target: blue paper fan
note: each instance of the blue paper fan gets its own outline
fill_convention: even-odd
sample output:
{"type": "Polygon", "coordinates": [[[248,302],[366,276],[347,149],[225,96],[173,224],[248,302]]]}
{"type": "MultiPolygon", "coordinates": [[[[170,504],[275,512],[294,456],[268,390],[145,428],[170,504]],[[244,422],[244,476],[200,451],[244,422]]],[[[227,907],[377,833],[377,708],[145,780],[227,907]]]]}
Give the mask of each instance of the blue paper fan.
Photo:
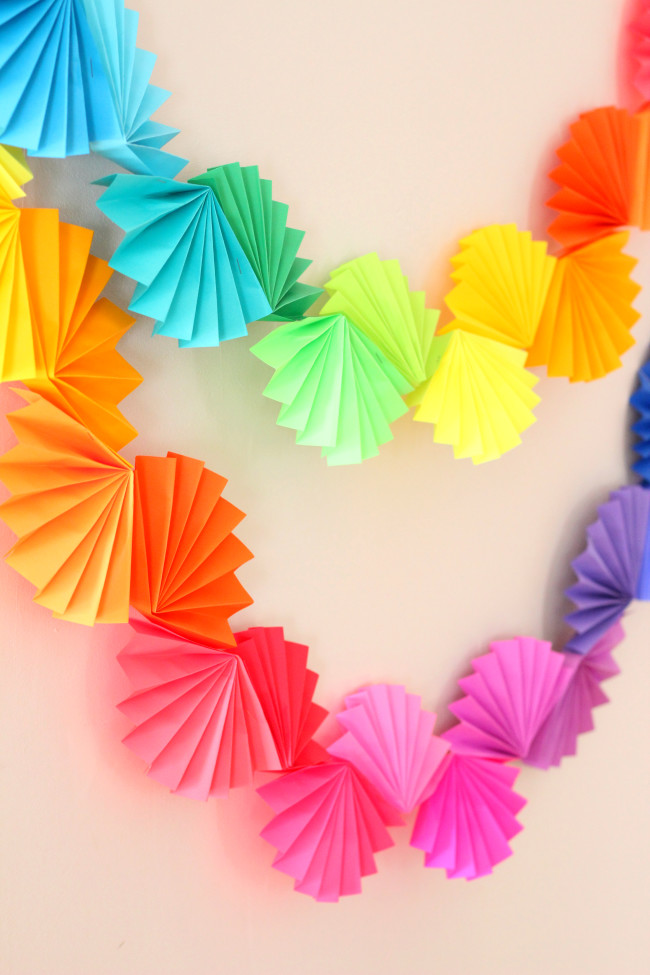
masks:
{"type": "Polygon", "coordinates": [[[633,465],[633,469],[640,477],[645,488],[650,486],[650,360],[639,370],[639,386],[630,399],[630,404],[639,415],[639,419],[632,425],[632,431],[637,435],[638,439],[633,448],[639,458],[633,465]]]}
{"type": "Polygon", "coordinates": [[[127,232],[111,259],[110,266],[138,282],[129,310],[157,319],[153,333],[178,338],[180,347],[208,347],[246,334],[248,323],[264,318],[272,309],[211,188],[150,176],[118,175],[99,182],[109,187],[96,205],[114,222],[127,232]]]}

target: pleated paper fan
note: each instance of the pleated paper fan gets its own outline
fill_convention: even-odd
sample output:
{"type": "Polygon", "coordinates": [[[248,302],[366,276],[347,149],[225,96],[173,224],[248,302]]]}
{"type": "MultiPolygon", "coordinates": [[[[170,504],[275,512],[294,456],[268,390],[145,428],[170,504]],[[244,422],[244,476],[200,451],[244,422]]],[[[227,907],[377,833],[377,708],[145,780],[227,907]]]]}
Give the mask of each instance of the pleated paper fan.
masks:
{"type": "Polygon", "coordinates": [[[461,722],[444,733],[443,738],[450,743],[454,752],[503,761],[525,757],[537,732],[566,689],[571,677],[571,670],[565,666],[563,655],[553,651],[550,643],[532,638],[519,637],[514,639],[491,643],[489,652],[471,661],[475,673],[458,681],[466,696],[449,705],[449,709],[461,722]]]}
{"type": "Polygon", "coordinates": [[[630,399],[630,404],[639,415],[639,419],[633,424],[632,429],[637,439],[633,448],[639,459],[632,465],[634,471],[638,474],[645,488],[650,487],[650,362],[647,362],[638,372],[639,386],[630,399]]]}
{"type": "Polygon", "coordinates": [[[579,735],[594,729],[592,709],[608,702],[608,698],[600,686],[602,682],[611,678],[620,672],[611,652],[624,638],[623,629],[619,621],[584,654],[568,652],[564,654],[565,664],[571,671],[571,678],[564,693],[539,729],[525,758],[527,764],[544,769],[560,765],[562,758],[577,754],[577,740],[579,735]]]}
{"type": "Polygon", "coordinates": [[[385,826],[401,824],[401,819],[358,774],[348,763],[332,762],[284,774],[257,791],[276,814],[260,835],[279,850],[272,865],[295,879],[295,889],[323,902],[337,902],[340,897],[361,892],[361,878],[377,872],[373,854],[394,845],[385,826]]]}
{"type": "Polygon", "coordinates": [[[524,368],[526,353],[496,341],[456,328],[447,337],[447,346],[423,396],[422,401],[414,416],[415,420],[435,424],[433,441],[452,445],[457,458],[471,457],[475,464],[495,459],[521,443],[520,434],[536,421],[531,409],[539,402],[539,397],[532,391],[539,379],[524,368]]]}
{"type": "Polygon", "coordinates": [[[421,697],[406,693],[404,686],[379,684],[367,687],[345,699],[345,709],[336,716],[346,733],[327,748],[330,754],[351,763],[375,788],[384,799],[402,813],[409,813],[433,792],[441,764],[449,749],[448,745],[433,733],[436,715],[421,708],[421,697]]]}
{"type": "Polygon", "coordinates": [[[618,621],[633,598],[644,600],[650,599],[650,546],[648,537],[650,505],[650,491],[636,484],[610,493],[610,499],[598,508],[598,519],[587,528],[587,547],[571,564],[578,581],[565,592],[576,608],[565,618],[576,632],[567,645],[567,649],[579,653],[586,653],[618,621]]]}
{"type": "Polygon", "coordinates": [[[266,319],[272,321],[299,320],[322,293],[322,289],[306,284],[299,280],[312,261],[297,256],[305,232],[287,226],[288,206],[272,199],[272,181],[260,178],[258,166],[241,166],[238,162],[208,169],[206,173],[193,178],[189,182],[207,186],[213,191],[224,214],[246,255],[269,302],[272,312],[266,319]]]}
{"type": "MultiPolygon", "coordinates": [[[[33,344],[25,339],[25,329],[29,334],[30,310],[20,232],[21,212],[10,199],[0,196],[0,382],[11,376],[19,377],[33,375],[35,368],[35,356],[33,344]]],[[[16,192],[10,185],[10,192],[16,192]]]]}
{"type": "Polygon", "coordinates": [[[27,404],[8,416],[19,443],[0,459],[0,478],[14,495],[0,506],[0,515],[18,538],[5,560],[38,589],[34,601],[50,609],[56,617],[83,624],[127,622],[128,616],[133,510],[133,470],[128,462],[98,440],[84,426],[35,393],[20,391],[27,404]]]}
{"type": "Polygon", "coordinates": [[[317,764],[328,759],[324,748],[313,740],[313,736],[327,715],[328,711],[312,701],[318,675],[307,667],[308,647],[285,640],[282,627],[254,627],[235,634],[237,645],[236,651],[243,661],[262,708],[275,742],[279,764],[269,770],[286,769],[317,764]]]}
{"type": "Polygon", "coordinates": [[[33,178],[31,171],[26,163],[23,150],[8,146],[0,145],[0,207],[4,207],[11,200],[24,197],[25,193],[22,186],[33,178]]]}
{"type": "Polygon", "coordinates": [[[520,232],[514,224],[506,225],[494,225],[482,228],[461,240],[461,250],[452,260],[455,269],[451,276],[456,284],[444,300],[454,316],[454,321],[439,330],[440,336],[457,328],[522,349],[527,349],[534,339],[554,269],[555,259],[547,254],[546,242],[533,241],[529,231],[520,232]]]}
{"type": "Polygon", "coordinates": [[[463,878],[469,880],[490,874],[494,866],[513,854],[508,842],[524,828],[515,818],[527,801],[512,790],[519,771],[514,767],[478,757],[453,754],[450,759],[433,795],[420,806],[410,845],[425,852],[425,867],[445,868],[448,878],[463,878]]]}
{"type": "Polygon", "coordinates": [[[622,252],[630,234],[620,233],[606,236],[568,252],[558,259],[537,334],[528,356],[527,366],[546,365],[549,376],[567,376],[573,381],[588,381],[602,377],[621,365],[620,355],[634,344],[630,331],[640,315],[631,305],[641,289],[629,276],[638,262],[622,252]]]}
{"type": "Polygon", "coordinates": [[[401,396],[411,390],[407,381],[371,342],[343,315],[328,315],[279,326],[250,349],[256,356],[276,370],[263,394],[283,404],[277,424],[297,430],[297,443],[321,447],[329,465],[357,463],[377,454],[379,446],[392,438],[389,424],[408,410],[401,396]]]}
{"type": "Polygon", "coordinates": [[[153,333],[177,338],[181,347],[208,347],[247,334],[246,324],[268,316],[270,306],[244,252],[229,225],[214,194],[209,188],[151,176],[119,175],[104,181],[108,187],[96,205],[127,233],[110,260],[111,267],[138,281],[129,310],[157,319],[153,333]]]}
{"type": "Polygon", "coordinates": [[[235,642],[228,620],[231,615],[253,602],[235,575],[235,571],[253,555],[232,532],[244,517],[242,512],[221,496],[227,480],[205,468],[203,462],[170,453],[165,457],[137,457],[135,468],[135,513],[134,522],[131,603],[144,616],[174,632],[208,646],[235,647],[235,642]]]}
{"type": "Polygon", "coordinates": [[[632,54],[637,64],[637,69],[634,76],[634,86],[645,102],[650,101],[650,8],[646,0],[635,19],[629,26],[633,36],[632,54]]]}
{"type": "Polygon", "coordinates": [[[191,642],[144,620],[134,618],[130,621],[136,635],[118,655],[118,660],[134,687],[134,692],[117,706],[136,726],[123,740],[126,745],[149,765],[147,774],[176,793],[199,800],[227,796],[230,789],[251,784],[254,771],[259,768],[277,767],[278,756],[260,704],[242,661],[237,655],[191,642]]]}

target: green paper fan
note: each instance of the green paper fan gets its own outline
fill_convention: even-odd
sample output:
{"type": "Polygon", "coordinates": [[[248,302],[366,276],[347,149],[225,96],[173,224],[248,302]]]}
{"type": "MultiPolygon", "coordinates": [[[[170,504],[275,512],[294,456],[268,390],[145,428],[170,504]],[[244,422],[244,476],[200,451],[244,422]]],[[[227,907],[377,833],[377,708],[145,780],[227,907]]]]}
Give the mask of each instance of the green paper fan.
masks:
{"type": "Polygon", "coordinates": [[[322,293],[322,289],[302,283],[299,279],[312,261],[296,256],[305,232],[287,226],[288,206],[272,199],[272,184],[270,180],[260,178],[257,166],[242,167],[238,162],[212,168],[188,181],[211,187],[231,227],[255,272],[273,311],[264,321],[292,321],[300,319],[322,293]]]}
{"type": "Polygon", "coordinates": [[[378,447],[392,438],[389,424],[408,410],[401,397],[412,389],[401,374],[345,315],[328,315],[280,326],[250,349],[256,356],[276,370],[263,394],[283,404],[277,423],[297,430],[297,443],[322,447],[322,454],[330,465],[358,463],[378,453],[378,447]]]}

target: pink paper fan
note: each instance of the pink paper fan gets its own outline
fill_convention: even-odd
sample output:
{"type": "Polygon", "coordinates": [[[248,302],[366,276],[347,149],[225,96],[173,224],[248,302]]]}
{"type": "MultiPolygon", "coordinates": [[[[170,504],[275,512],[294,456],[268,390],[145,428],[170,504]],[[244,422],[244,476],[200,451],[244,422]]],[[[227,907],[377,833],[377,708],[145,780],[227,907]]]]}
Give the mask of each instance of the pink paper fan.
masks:
{"type": "Polygon", "coordinates": [[[337,715],[338,722],[346,729],[346,733],[328,748],[329,753],[353,764],[390,804],[403,813],[408,813],[430,795],[435,787],[437,770],[450,748],[442,739],[433,735],[436,715],[421,709],[421,697],[406,693],[404,686],[381,684],[368,687],[345,698],[346,710],[337,715]]]}
{"type": "Polygon", "coordinates": [[[445,868],[448,878],[464,878],[470,880],[491,873],[494,866],[511,855],[512,851],[508,842],[523,828],[515,817],[527,801],[513,791],[512,786],[519,772],[514,767],[482,758],[452,754],[445,764],[445,770],[433,795],[420,807],[410,845],[425,851],[425,867],[445,868]]]}
{"type": "Polygon", "coordinates": [[[645,101],[650,101],[650,3],[644,2],[640,11],[634,22],[630,24],[630,29],[634,35],[632,47],[633,56],[638,66],[634,76],[634,85],[645,101]]]}
{"type": "Polygon", "coordinates": [[[285,774],[259,789],[259,793],[272,808],[276,814],[260,835],[279,850],[272,866],[296,879],[295,889],[320,901],[336,902],[342,896],[361,893],[361,877],[376,873],[376,868],[373,854],[394,845],[385,826],[401,824],[401,819],[359,775],[351,765],[341,762],[330,762],[285,774]]]}
{"type": "Polygon", "coordinates": [[[148,774],[174,792],[196,799],[227,795],[230,788],[250,784],[254,770],[275,767],[279,761],[271,732],[243,662],[236,655],[196,644],[141,619],[133,619],[130,624],[137,634],[118,655],[119,662],[137,690],[117,707],[137,725],[124,739],[124,743],[150,765],[148,774]]]}
{"type": "Polygon", "coordinates": [[[563,655],[553,651],[550,643],[530,638],[519,637],[515,639],[490,643],[490,652],[472,660],[475,673],[458,681],[466,696],[448,707],[461,722],[442,735],[456,752],[503,760],[525,757],[537,732],[565,689],[571,677],[571,671],[565,666],[563,655]]]}

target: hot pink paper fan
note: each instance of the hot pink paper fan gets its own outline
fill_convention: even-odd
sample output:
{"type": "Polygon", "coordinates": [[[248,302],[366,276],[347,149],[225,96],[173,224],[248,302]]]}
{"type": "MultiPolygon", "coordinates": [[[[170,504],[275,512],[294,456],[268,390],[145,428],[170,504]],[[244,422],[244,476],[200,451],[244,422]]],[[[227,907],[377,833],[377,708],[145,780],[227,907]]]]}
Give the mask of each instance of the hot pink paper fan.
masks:
{"type": "Polygon", "coordinates": [[[141,619],[131,619],[136,635],[118,655],[119,662],[137,690],[117,707],[137,725],[124,739],[124,743],[150,765],[148,774],[173,791],[192,798],[205,800],[210,796],[226,796],[230,788],[250,784],[254,770],[278,766],[279,761],[271,732],[242,660],[236,655],[196,644],[141,619]]]}
{"type": "Polygon", "coordinates": [[[330,754],[353,764],[390,804],[403,813],[408,813],[430,795],[435,787],[437,771],[449,749],[448,744],[433,734],[436,715],[421,709],[421,697],[406,693],[404,686],[380,684],[367,687],[345,699],[346,709],[337,715],[338,721],[347,732],[327,749],[330,754]]]}
{"type": "Polygon", "coordinates": [[[523,828],[515,817],[527,801],[512,790],[519,769],[483,758],[452,754],[447,761],[443,775],[433,795],[420,807],[410,845],[425,851],[425,866],[444,868],[449,878],[474,879],[491,873],[494,866],[512,854],[509,841],[523,828]]]}
{"type": "Polygon", "coordinates": [[[550,643],[530,638],[519,637],[511,640],[490,643],[490,651],[472,661],[475,673],[458,682],[466,696],[450,705],[449,709],[461,722],[442,735],[456,752],[503,760],[525,757],[537,732],[564,691],[571,677],[571,671],[565,666],[563,655],[553,651],[550,643]]]}
{"type": "Polygon", "coordinates": [[[260,835],[279,850],[272,866],[296,879],[295,889],[320,901],[336,902],[342,896],[361,893],[361,877],[377,872],[373,854],[394,845],[385,826],[401,824],[401,818],[359,775],[351,765],[341,762],[330,762],[285,774],[259,789],[259,793],[272,808],[276,814],[260,835]]]}
{"type": "Polygon", "coordinates": [[[634,86],[645,101],[650,101],[650,3],[643,2],[636,18],[630,25],[630,29],[634,35],[632,47],[633,56],[638,65],[634,78],[634,86]]]}

